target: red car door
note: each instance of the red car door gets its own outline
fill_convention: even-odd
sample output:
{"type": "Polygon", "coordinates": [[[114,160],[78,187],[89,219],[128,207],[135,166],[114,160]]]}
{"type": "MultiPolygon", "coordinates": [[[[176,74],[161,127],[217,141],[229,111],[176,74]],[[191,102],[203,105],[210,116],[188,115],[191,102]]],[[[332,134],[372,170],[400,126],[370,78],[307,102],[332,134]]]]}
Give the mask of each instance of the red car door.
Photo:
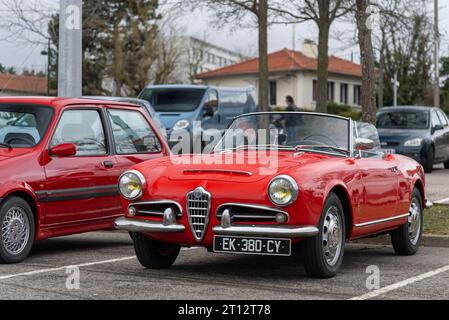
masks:
{"type": "Polygon", "coordinates": [[[83,108],[69,109],[64,110],[60,117],[48,149],[64,143],[74,143],[78,149],[76,155],[71,157],[52,157],[49,163],[45,165],[46,181],[45,191],[39,193],[40,200],[46,203],[46,215],[44,221],[45,225],[56,226],[62,224],[91,221],[98,221],[120,215],[121,209],[117,189],[117,181],[120,174],[116,159],[111,153],[110,147],[107,138],[104,115],[100,107],[83,108]]]}
{"type": "Polygon", "coordinates": [[[360,170],[363,186],[363,190],[360,201],[359,214],[356,219],[355,224],[357,225],[368,226],[380,224],[382,220],[391,218],[398,215],[397,208],[399,182],[397,172],[397,163],[393,160],[384,160],[382,156],[374,153],[365,153],[361,158],[356,159],[356,164],[360,170]]]}
{"type": "Polygon", "coordinates": [[[154,129],[146,117],[138,110],[110,108],[107,110],[110,125],[112,129],[113,145],[115,149],[116,157],[119,168],[123,172],[129,169],[133,165],[149,160],[162,157],[167,152],[164,147],[154,129]]]}

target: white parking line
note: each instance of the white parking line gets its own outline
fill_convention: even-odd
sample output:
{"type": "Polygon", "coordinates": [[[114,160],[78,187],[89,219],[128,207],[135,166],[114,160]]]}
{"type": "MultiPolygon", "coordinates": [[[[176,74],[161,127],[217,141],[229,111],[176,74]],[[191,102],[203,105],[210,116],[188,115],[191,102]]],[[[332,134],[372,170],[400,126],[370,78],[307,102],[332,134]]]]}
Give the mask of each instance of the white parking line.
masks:
{"type": "Polygon", "coordinates": [[[387,293],[423,280],[437,275],[445,272],[449,271],[449,265],[443,267],[423,274],[407,279],[385,287],[377,290],[375,290],[366,294],[349,299],[350,300],[366,300],[377,297],[383,295],[387,293]]]}
{"type": "Polygon", "coordinates": [[[126,257],[115,259],[87,263],[76,265],[69,265],[61,267],[51,268],[47,269],[43,269],[27,272],[15,274],[10,275],[0,276],[0,281],[3,280],[19,277],[28,276],[58,271],[66,270],[67,268],[74,267],[85,267],[97,265],[106,264],[124,261],[131,260],[137,258],[134,256],[129,256],[131,257],[126,257]]]}
{"type": "MultiPolygon", "coordinates": [[[[26,272],[15,274],[0,276],[0,281],[9,279],[13,278],[29,276],[40,274],[53,272],[66,270],[67,268],[74,267],[79,267],[77,268],[106,264],[125,261],[129,260],[136,259],[136,256],[128,256],[128,257],[106,260],[95,262],[90,262],[82,264],[74,265],[70,265],[59,267],[44,269],[37,270],[26,272]]],[[[190,248],[183,248],[182,251],[187,251],[197,249],[200,247],[192,247],[190,248]]]]}

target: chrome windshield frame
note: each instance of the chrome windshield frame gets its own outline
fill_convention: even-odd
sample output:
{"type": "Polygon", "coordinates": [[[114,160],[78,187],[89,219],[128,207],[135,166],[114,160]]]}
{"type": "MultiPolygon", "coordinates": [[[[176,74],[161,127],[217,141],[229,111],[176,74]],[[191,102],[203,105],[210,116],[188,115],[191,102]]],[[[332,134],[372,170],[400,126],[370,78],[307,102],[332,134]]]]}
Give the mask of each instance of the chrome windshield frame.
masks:
{"type": "MultiPolygon", "coordinates": [[[[225,131],[225,132],[219,141],[214,148],[213,153],[217,153],[222,152],[233,150],[237,150],[237,148],[233,149],[222,149],[224,148],[218,149],[218,148],[222,143],[225,137],[227,132],[231,127],[235,121],[241,118],[250,116],[269,115],[277,115],[275,114],[283,115],[287,114],[310,115],[319,116],[339,119],[343,120],[348,121],[348,136],[349,134],[348,141],[348,155],[344,157],[352,157],[354,152],[354,136],[353,138],[354,130],[353,126],[355,122],[350,118],[340,116],[336,115],[328,114],[313,112],[254,112],[240,115],[234,118],[232,122],[228,126],[225,131]]],[[[342,156],[342,154],[330,152],[327,152],[327,154],[330,154],[342,156]]],[[[280,150],[288,150],[287,146],[286,148],[280,150]]]]}

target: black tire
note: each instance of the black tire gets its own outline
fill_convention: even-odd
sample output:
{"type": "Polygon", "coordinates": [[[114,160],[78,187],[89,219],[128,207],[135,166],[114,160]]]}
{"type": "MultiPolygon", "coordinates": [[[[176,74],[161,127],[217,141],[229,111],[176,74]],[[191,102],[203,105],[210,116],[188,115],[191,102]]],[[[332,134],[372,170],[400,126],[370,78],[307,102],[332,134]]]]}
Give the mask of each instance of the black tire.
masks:
{"type": "Polygon", "coordinates": [[[19,263],[25,260],[31,251],[34,242],[35,232],[35,224],[33,212],[28,203],[23,199],[19,197],[6,198],[0,207],[0,224],[1,228],[0,241],[0,263],[10,264],[19,263]],[[9,236],[11,236],[15,242],[20,234],[16,234],[22,230],[24,225],[27,231],[23,236],[23,243],[17,242],[15,244],[18,248],[12,248],[7,245],[7,243],[11,244],[9,236]],[[3,228],[7,226],[8,222],[5,220],[12,218],[10,216],[16,214],[20,216],[13,219],[11,223],[14,225],[7,228],[14,228],[14,235],[11,235],[12,230],[7,233],[3,234],[3,228]],[[16,209],[15,213],[12,211],[16,209]]]}
{"type": "Polygon", "coordinates": [[[317,278],[324,279],[334,277],[338,272],[341,267],[344,255],[346,236],[344,210],[340,198],[332,192],[327,199],[320,220],[319,233],[316,237],[304,239],[301,244],[301,248],[304,261],[304,265],[307,275],[313,278],[317,278]],[[340,240],[341,250],[335,254],[335,262],[329,263],[325,255],[324,240],[326,232],[325,227],[328,211],[337,209],[335,213],[339,220],[341,235],[340,240]]]}
{"type": "Polygon", "coordinates": [[[160,242],[150,239],[139,233],[134,233],[132,237],[137,258],[142,265],[143,266],[149,269],[163,269],[171,267],[176,260],[179,254],[181,248],[179,245],[171,244],[160,242]]]}
{"type": "Polygon", "coordinates": [[[435,156],[435,151],[433,147],[431,147],[428,152],[425,162],[423,164],[424,169],[425,173],[431,173],[433,172],[433,168],[435,156]]]}
{"type": "Polygon", "coordinates": [[[444,163],[444,167],[445,169],[449,169],[449,160],[444,163]]]}
{"type": "Polygon", "coordinates": [[[423,202],[421,194],[418,189],[415,188],[412,194],[411,209],[410,211],[412,215],[412,206],[414,202],[417,206],[419,210],[418,219],[419,217],[419,231],[417,232],[415,237],[412,236],[410,228],[411,228],[411,223],[409,219],[409,222],[403,225],[398,229],[390,233],[393,247],[395,251],[398,255],[404,256],[408,256],[413,255],[417,253],[421,242],[423,229],[423,202]],[[416,240],[416,236],[418,237],[416,240]]]}

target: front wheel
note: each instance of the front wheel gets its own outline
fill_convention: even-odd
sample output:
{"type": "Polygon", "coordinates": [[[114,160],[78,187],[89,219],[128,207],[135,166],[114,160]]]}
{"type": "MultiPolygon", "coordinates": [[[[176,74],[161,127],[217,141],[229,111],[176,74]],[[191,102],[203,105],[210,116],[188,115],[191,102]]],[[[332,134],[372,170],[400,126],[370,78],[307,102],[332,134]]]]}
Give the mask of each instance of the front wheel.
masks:
{"type": "Polygon", "coordinates": [[[444,163],[444,167],[445,169],[449,169],[449,160],[444,163]]]}
{"type": "Polygon", "coordinates": [[[428,152],[427,157],[423,165],[426,174],[427,173],[431,173],[433,172],[433,168],[435,157],[435,152],[433,148],[434,147],[431,147],[428,152]]]}
{"type": "Polygon", "coordinates": [[[398,229],[392,232],[391,235],[392,244],[394,249],[397,254],[405,256],[412,255],[416,254],[419,248],[421,242],[423,227],[423,202],[421,194],[418,189],[415,188],[412,194],[412,198],[410,208],[410,214],[408,219],[408,223],[403,225],[398,229]]]}
{"type": "Polygon", "coordinates": [[[304,266],[307,274],[311,277],[324,279],[334,277],[340,269],[343,260],[345,245],[345,223],[343,207],[340,198],[332,192],[326,201],[320,221],[319,234],[315,237],[306,239],[301,243],[304,260],[304,266]]]}
{"type": "Polygon", "coordinates": [[[133,233],[131,237],[132,237],[134,244],[136,255],[140,263],[145,267],[149,269],[163,269],[168,268],[173,265],[177,258],[179,254],[181,247],[178,245],[165,243],[150,239],[146,237],[140,233],[133,233]]]}
{"type": "Polygon", "coordinates": [[[1,242],[0,240],[0,262],[10,264],[22,262],[29,255],[34,241],[35,231],[35,224],[32,210],[27,202],[21,198],[17,197],[11,197],[2,204],[0,208],[1,242]]]}

